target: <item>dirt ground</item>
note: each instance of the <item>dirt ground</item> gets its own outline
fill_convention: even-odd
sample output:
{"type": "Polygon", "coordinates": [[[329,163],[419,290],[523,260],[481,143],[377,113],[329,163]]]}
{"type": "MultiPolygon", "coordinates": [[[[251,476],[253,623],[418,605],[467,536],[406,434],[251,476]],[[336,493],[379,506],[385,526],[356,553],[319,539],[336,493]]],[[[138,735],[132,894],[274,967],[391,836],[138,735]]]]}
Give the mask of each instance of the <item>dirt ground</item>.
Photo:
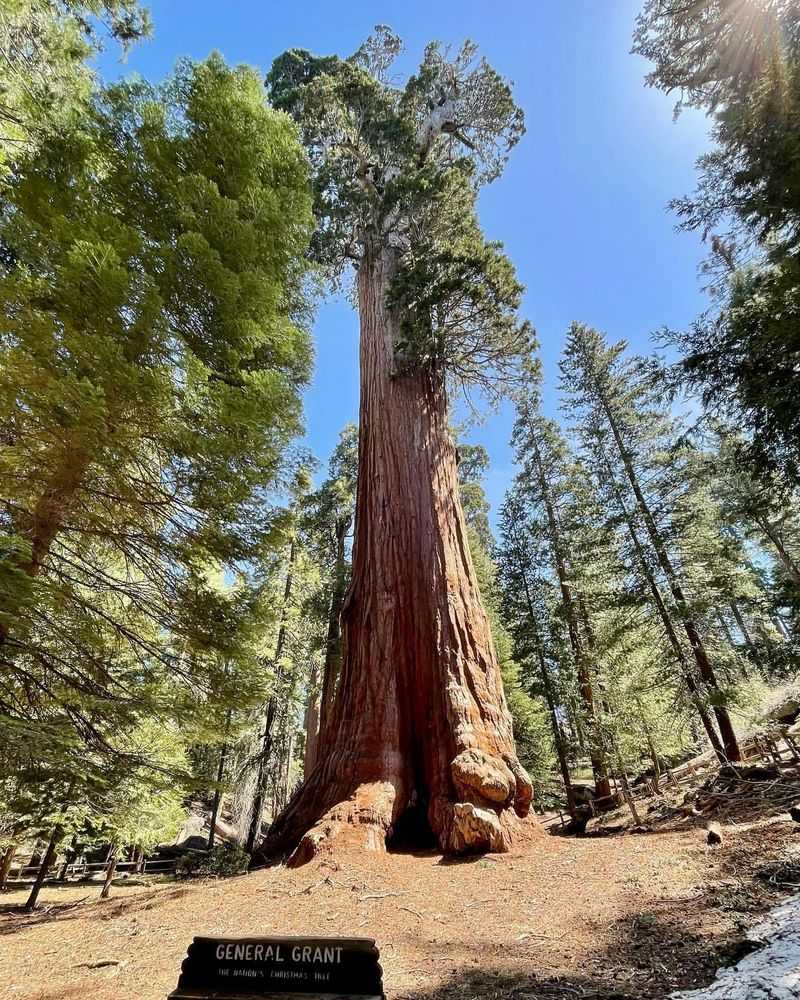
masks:
{"type": "Polygon", "coordinates": [[[44,888],[39,912],[21,915],[24,891],[6,892],[0,904],[0,996],[23,1000],[163,1000],[176,984],[181,962],[193,935],[306,935],[375,937],[379,947],[388,998],[518,998],[662,998],[674,989],[703,985],[712,979],[716,968],[741,958],[743,931],[797,883],[800,870],[800,827],[782,816],[725,827],[722,848],[707,848],[703,828],[571,839],[543,835],[526,846],[523,853],[450,861],[436,854],[360,856],[317,861],[298,870],[276,867],[229,880],[114,888],[112,899],[100,902],[98,885],[44,888]]]}

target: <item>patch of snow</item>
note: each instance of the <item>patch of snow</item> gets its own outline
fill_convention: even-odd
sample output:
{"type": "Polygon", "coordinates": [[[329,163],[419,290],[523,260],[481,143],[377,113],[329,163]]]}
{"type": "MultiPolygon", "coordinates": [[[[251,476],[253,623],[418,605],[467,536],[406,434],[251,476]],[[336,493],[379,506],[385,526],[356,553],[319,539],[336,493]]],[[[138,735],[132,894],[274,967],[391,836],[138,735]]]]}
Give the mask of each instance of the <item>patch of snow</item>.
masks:
{"type": "Polygon", "coordinates": [[[747,939],[760,946],[735,966],[719,970],[715,981],[703,989],[676,992],[670,995],[670,1000],[798,1000],[800,996],[800,896],[796,896],[769,913],[765,919],[748,932],[747,939]]]}

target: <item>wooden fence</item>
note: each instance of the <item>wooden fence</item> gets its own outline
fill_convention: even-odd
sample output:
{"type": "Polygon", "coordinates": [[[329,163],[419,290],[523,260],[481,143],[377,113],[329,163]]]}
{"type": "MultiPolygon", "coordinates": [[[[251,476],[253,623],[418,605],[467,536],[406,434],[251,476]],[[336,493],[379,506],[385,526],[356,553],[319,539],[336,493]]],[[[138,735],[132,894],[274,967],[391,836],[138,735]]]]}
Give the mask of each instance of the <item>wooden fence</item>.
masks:
{"type": "MultiPolygon", "coordinates": [[[[796,736],[784,732],[776,733],[762,732],[739,741],[743,765],[757,760],[779,767],[791,767],[800,764],[800,744],[796,736]]],[[[711,750],[674,768],[663,771],[659,781],[677,788],[717,766],[717,759],[711,750]]],[[[610,802],[622,805],[626,801],[623,788],[616,778],[611,778],[615,791],[610,795],[588,801],[593,816],[597,814],[599,804],[610,802]]],[[[649,778],[639,784],[630,786],[630,795],[634,802],[658,795],[659,789],[653,779],[649,778]]],[[[571,815],[561,811],[542,820],[542,825],[547,829],[567,826],[571,821],[571,815]]]]}
{"type": "MultiPolygon", "coordinates": [[[[108,862],[77,862],[66,865],[53,865],[45,880],[46,883],[60,882],[72,880],[83,881],[104,873],[108,867],[108,862]]],[[[126,872],[133,875],[160,875],[174,873],[176,866],[176,859],[156,859],[137,861],[117,861],[115,868],[115,878],[126,872]]],[[[12,866],[8,879],[25,880],[35,877],[40,865],[12,866]]]]}

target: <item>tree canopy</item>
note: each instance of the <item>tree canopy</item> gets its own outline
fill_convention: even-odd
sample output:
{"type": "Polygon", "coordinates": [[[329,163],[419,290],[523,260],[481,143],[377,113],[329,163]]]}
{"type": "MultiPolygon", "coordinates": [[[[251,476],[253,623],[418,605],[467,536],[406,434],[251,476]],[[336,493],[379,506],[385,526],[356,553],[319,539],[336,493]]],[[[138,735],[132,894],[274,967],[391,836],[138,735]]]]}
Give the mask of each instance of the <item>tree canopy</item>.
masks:
{"type": "Polygon", "coordinates": [[[0,222],[5,254],[0,282],[0,471],[4,484],[0,520],[0,652],[4,750],[19,748],[22,733],[55,753],[69,752],[74,733],[102,752],[124,753],[115,733],[134,724],[139,714],[195,716],[206,711],[207,695],[255,697],[261,682],[248,667],[248,643],[259,622],[258,566],[275,544],[281,516],[269,498],[284,476],[286,448],[301,428],[300,392],[311,370],[304,279],[311,220],[306,161],[290,119],[267,107],[258,74],[213,57],[201,64],[185,62],[161,88],[139,81],[119,83],[98,93],[79,130],[35,148],[10,186],[0,222]],[[231,589],[216,585],[221,570],[239,580],[231,589]]]}
{"type": "Polygon", "coordinates": [[[389,69],[403,44],[387,26],[379,26],[374,34],[351,58],[317,57],[304,50],[290,50],[275,61],[266,79],[272,102],[298,119],[312,165],[317,227],[313,244],[316,257],[332,276],[341,276],[346,265],[390,246],[399,258],[389,298],[401,319],[401,334],[394,346],[398,373],[421,366],[467,388],[475,385],[493,395],[505,378],[512,377],[520,355],[528,346],[530,327],[517,319],[522,287],[500,245],[485,238],[476,219],[475,200],[479,186],[500,175],[507,155],[524,132],[522,111],[514,104],[509,87],[468,42],[455,53],[435,42],[427,46],[419,70],[401,87],[390,81],[389,69]]]}

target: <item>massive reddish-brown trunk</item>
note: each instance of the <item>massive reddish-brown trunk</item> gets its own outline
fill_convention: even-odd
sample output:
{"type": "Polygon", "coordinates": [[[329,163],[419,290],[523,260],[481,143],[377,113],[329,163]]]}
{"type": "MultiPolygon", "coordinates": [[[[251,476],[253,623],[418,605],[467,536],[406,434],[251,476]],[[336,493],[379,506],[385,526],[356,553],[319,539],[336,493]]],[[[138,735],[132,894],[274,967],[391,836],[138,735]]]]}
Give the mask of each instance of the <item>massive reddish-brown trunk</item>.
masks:
{"type": "Polygon", "coordinates": [[[394,372],[395,317],[386,306],[386,294],[395,264],[392,250],[365,258],[358,275],[361,334],[361,391],[357,506],[352,581],[342,610],[343,663],[330,727],[319,750],[317,764],[273,827],[261,849],[265,855],[292,852],[293,863],[303,863],[325,845],[341,842],[381,850],[393,833],[421,838],[432,833],[443,851],[506,850],[530,806],[532,786],[515,755],[511,724],[487,619],[481,604],[459,500],[455,448],[448,431],[446,397],[439,377],[427,371],[394,372]]]}

